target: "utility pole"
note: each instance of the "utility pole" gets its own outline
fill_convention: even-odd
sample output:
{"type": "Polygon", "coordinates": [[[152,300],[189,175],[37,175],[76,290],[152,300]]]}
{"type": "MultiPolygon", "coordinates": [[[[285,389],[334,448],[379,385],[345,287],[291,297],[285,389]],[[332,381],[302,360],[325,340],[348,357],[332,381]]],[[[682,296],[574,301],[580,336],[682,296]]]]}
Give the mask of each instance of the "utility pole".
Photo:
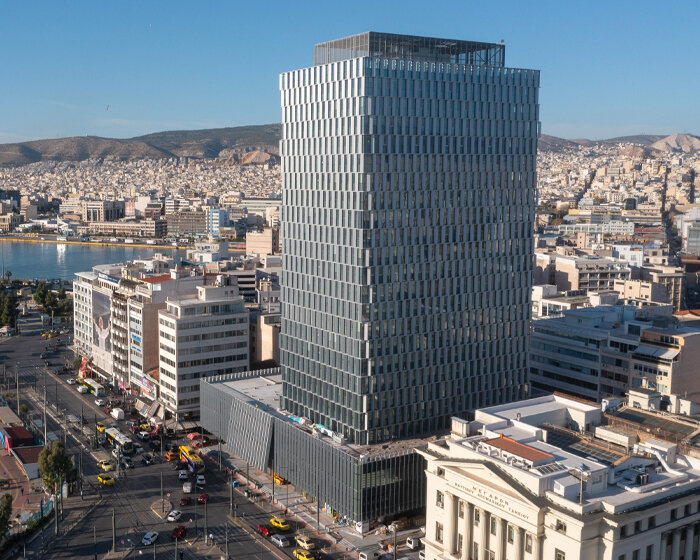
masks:
{"type": "Polygon", "coordinates": [[[320,506],[319,487],[317,483],[316,502],[317,500],[317,531],[321,532],[320,531],[320,506]]]}
{"type": "Polygon", "coordinates": [[[116,529],[115,514],[115,510],[113,507],[112,514],[112,552],[116,552],[116,529]]]}
{"type": "Polygon", "coordinates": [[[226,559],[228,560],[229,558],[228,538],[228,523],[226,523],[225,530],[225,547],[226,559]]]}
{"type": "Polygon", "coordinates": [[[15,368],[16,386],[17,408],[17,414],[19,417],[20,411],[20,407],[19,386],[18,367],[18,363],[15,363],[15,368]]]}
{"type": "Polygon", "coordinates": [[[157,560],[157,544],[155,540],[153,543],[153,560],[157,560]]]}
{"type": "Polygon", "coordinates": [[[163,473],[161,470],[161,486],[160,490],[161,494],[162,510],[162,515],[164,515],[164,496],[163,477],[163,473]]]}
{"type": "Polygon", "coordinates": [[[176,538],[175,541],[175,560],[178,560],[178,544],[179,538],[176,538]]]}
{"type": "Polygon", "coordinates": [[[97,556],[96,539],[96,528],[97,527],[93,526],[93,546],[94,556],[94,560],[97,560],[97,556]]]}
{"type": "Polygon", "coordinates": [[[207,515],[208,505],[208,501],[205,501],[204,508],[205,512],[204,521],[204,525],[205,543],[207,542],[208,532],[208,519],[207,515]]]}
{"type": "Polygon", "coordinates": [[[197,538],[198,534],[198,522],[197,509],[198,499],[196,499],[194,500],[195,508],[195,516],[194,514],[195,520],[195,539],[197,538]]]}
{"type": "Polygon", "coordinates": [[[233,475],[231,474],[229,478],[229,515],[232,515],[233,505],[233,486],[232,481],[233,475]]]}
{"type": "Polygon", "coordinates": [[[219,451],[219,471],[223,470],[222,469],[222,447],[221,438],[219,435],[218,439],[219,451]]]}
{"type": "Polygon", "coordinates": [[[397,528],[398,527],[394,526],[393,533],[393,547],[392,545],[393,560],[396,560],[397,550],[396,552],[397,544],[397,528]]]}
{"type": "Polygon", "coordinates": [[[80,488],[81,500],[83,500],[83,463],[82,448],[79,448],[79,482],[80,488]]]}
{"type": "Polygon", "coordinates": [[[55,534],[57,537],[59,533],[58,506],[58,492],[54,492],[54,502],[53,506],[54,512],[54,517],[55,521],[54,526],[55,530],[55,534]]]}
{"type": "Polygon", "coordinates": [[[46,387],[44,384],[44,392],[43,413],[44,435],[44,445],[48,445],[47,438],[47,423],[46,402],[47,398],[46,397],[46,387]]]}

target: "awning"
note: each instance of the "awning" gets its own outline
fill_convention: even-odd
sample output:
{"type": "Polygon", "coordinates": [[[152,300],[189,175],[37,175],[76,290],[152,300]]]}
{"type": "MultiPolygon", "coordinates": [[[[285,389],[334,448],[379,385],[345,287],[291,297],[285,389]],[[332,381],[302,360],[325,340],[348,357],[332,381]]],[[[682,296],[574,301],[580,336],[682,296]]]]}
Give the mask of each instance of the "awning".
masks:
{"type": "Polygon", "coordinates": [[[633,354],[638,354],[655,358],[660,359],[671,360],[679,355],[679,350],[658,348],[642,344],[637,347],[633,352],[633,354]]]}
{"type": "Polygon", "coordinates": [[[156,414],[160,405],[157,401],[154,401],[149,407],[147,412],[144,416],[148,417],[146,418],[152,418],[150,417],[156,416],[156,414]]]}
{"type": "Polygon", "coordinates": [[[137,411],[141,416],[146,417],[147,417],[148,413],[149,405],[147,404],[143,401],[139,399],[136,399],[135,403],[135,407],[137,411]]]}

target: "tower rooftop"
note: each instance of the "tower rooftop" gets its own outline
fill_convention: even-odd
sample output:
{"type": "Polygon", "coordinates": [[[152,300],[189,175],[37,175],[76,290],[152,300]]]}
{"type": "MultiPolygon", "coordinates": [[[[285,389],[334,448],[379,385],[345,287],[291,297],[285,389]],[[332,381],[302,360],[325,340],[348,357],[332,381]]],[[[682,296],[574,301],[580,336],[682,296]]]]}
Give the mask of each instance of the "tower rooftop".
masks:
{"type": "Polygon", "coordinates": [[[501,44],[384,33],[371,31],[347,37],[317,44],[314,51],[314,65],[319,65],[362,57],[384,58],[482,66],[505,66],[505,45],[501,44]]]}

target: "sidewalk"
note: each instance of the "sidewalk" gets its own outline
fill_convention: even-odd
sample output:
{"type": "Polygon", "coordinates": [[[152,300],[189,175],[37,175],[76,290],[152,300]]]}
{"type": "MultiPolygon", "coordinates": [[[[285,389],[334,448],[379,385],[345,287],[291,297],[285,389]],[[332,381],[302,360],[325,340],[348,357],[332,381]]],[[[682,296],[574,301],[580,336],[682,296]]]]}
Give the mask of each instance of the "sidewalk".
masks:
{"type": "MultiPolygon", "coordinates": [[[[95,493],[88,494],[84,492],[84,499],[81,500],[80,495],[63,498],[63,516],[59,518],[59,537],[55,536],[55,521],[52,514],[43,525],[43,530],[39,529],[26,541],[26,554],[22,557],[23,543],[21,542],[16,546],[14,554],[6,554],[3,558],[16,558],[37,559],[42,558],[42,546],[45,551],[58,539],[69,534],[82,519],[91,513],[94,508],[102,499],[95,493]]],[[[87,492],[91,490],[86,487],[87,492]]]]}

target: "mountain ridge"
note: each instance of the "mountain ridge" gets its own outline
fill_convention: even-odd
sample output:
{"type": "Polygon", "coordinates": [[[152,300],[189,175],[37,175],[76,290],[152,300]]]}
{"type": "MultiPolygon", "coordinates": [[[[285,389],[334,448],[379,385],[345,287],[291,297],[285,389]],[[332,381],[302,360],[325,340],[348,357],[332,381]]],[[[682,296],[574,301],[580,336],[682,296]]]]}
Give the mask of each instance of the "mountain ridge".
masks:
{"type": "MultiPolygon", "coordinates": [[[[23,142],[0,144],[0,166],[19,166],[42,161],[80,161],[91,158],[127,160],[150,158],[190,157],[202,159],[220,159],[231,164],[258,163],[264,161],[277,161],[279,156],[278,148],[282,125],[274,123],[263,125],[252,125],[211,129],[163,131],[130,138],[121,139],[92,136],[34,140],[23,142]],[[246,152],[261,152],[253,157],[242,157],[246,152]]],[[[614,144],[625,143],[640,146],[646,150],[657,151],[673,150],[692,153],[700,150],[700,138],[691,134],[651,135],[632,135],[600,140],[578,139],[568,139],[542,134],[539,139],[539,150],[543,152],[554,152],[599,144],[614,144]]]]}

